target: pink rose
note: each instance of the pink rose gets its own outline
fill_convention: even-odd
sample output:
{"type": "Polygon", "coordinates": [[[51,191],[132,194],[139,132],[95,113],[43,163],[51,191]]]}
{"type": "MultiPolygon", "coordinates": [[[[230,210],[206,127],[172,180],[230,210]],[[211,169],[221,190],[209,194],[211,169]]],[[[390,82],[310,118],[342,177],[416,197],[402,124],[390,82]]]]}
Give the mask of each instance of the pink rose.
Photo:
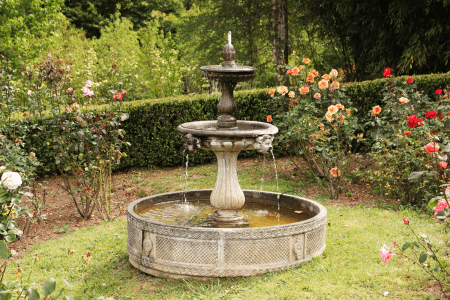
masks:
{"type": "Polygon", "coordinates": [[[442,169],[445,169],[447,166],[448,165],[447,162],[443,161],[441,161],[440,160],[439,165],[442,169]]]}
{"type": "Polygon", "coordinates": [[[429,153],[433,153],[439,150],[439,144],[434,142],[432,142],[428,143],[428,144],[424,146],[425,151],[429,153]]]}

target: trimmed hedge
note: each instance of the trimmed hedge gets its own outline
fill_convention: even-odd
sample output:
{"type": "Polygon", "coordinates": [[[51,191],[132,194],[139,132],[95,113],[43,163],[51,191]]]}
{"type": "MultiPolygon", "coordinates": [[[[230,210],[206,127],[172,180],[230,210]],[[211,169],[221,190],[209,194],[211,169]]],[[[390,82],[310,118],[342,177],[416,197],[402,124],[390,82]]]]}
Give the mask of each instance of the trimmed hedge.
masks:
{"type": "MultiPolygon", "coordinates": [[[[346,90],[347,95],[351,98],[354,105],[358,110],[357,115],[358,118],[365,118],[372,109],[372,106],[381,105],[383,97],[382,91],[388,79],[384,78],[370,81],[346,83],[343,86],[346,90]]],[[[450,84],[450,72],[442,74],[435,74],[411,76],[405,76],[397,77],[397,79],[402,80],[406,82],[410,77],[414,78],[414,82],[417,86],[418,90],[428,95],[432,99],[437,99],[436,90],[446,88],[446,84],[450,84]]]]}
{"type": "MultiPolygon", "coordinates": [[[[126,132],[125,139],[132,144],[122,149],[128,156],[121,159],[121,165],[116,169],[126,169],[138,167],[147,168],[181,166],[183,159],[182,154],[183,144],[180,134],[176,131],[176,127],[185,122],[204,120],[216,120],[218,115],[217,104],[219,100],[219,95],[207,95],[183,96],[152,100],[142,100],[130,102],[124,109],[129,115],[129,119],[123,122],[123,128],[126,132]]],[[[276,106],[268,94],[268,89],[251,90],[235,92],[234,96],[237,106],[236,118],[241,120],[266,121],[267,115],[273,115],[276,110],[276,106]]],[[[347,83],[343,85],[358,111],[357,116],[364,119],[373,106],[381,104],[383,88],[387,79],[378,79],[371,81],[352,83],[347,83]]],[[[37,172],[40,174],[57,172],[52,149],[46,143],[44,134],[36,128],[28,133],[28,150],[35,151],[39,160],[46,166],[37,172]]],[[[418,89],[425,92],[432,98],[436,99],[435,89],[444,89],[450,81],[450,73],[414,76],[418,89]]],[[[199,164],[213,161],[216,157],[212,151],[199,150],[196,154],[190,156],[190,163],[199,164]]],[[[259,155],[256,151],[242,151],[239,157],[251,157],[259,155]]],[[[285,154],[282,149],[274,144],[274,151],[277,156],[285,154]]],[[[398,77],[406,81],[408,77],[398,77]]],[[[97,106],[99,110],[103,106],[97,106]]],[[[44,123],[51,121],[47,119],[44,123]]]]}
{"type": "MultiPolygon", "coordinates": [[[[126,146],[121,150],[128,155],[121,158],[121,163],[116,170],[133,168],[137,167],[152,168],[156,166],[161,167],[181,166],[183,159],[183,142],[180,135],[176,130],[177,126],[186,122],[205,120],[215,120],[218,116],[217,105],[220,97],[213,95],[198,95],[194,96],[183,96],[153,100],[142,100],[130,102],[123,109],[129,114],[129,118],[121,126],[126,131],[125,138],[132,146],[126,146]]],[[[234,97],[238,108],[235,117],[242,120],[266,121],[267,114],[271,114],[273,103],[266,89],[234,92],[234,97]]],[[[26,145],[29,151],[35,151],[38,158],[45,165],[38,171],[39,175],[57,172],[52,149],[47,143],[45,134],[36,127],[28,133],[26,145]]],[[[216,157],[212,151],[199,150],[188,158],[191,164],[199,164],[213,161],[216,157]]],[[[258,155],[257,151],[242,151],[240,157],[250,157],[258,155]]],[[[96,108],[101,110],[104,106],[93,106],[88,109],[96,108]]],[[[44,124],[52,121],[46,118],[44,124]]]]}

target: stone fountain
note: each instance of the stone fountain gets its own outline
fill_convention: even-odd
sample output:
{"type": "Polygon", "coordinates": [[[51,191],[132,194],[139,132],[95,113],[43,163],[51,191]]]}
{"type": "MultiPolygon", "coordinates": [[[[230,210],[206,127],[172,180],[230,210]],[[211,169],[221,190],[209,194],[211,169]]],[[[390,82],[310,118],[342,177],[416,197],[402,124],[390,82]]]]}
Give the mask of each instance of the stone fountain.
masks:
{"type": "Polygon", "coordinates": [[[229,33],[228,42],[223,49],[222,54],[224,61],[221,65],[204,66],[200,68],[203,72],[203,76],[220,84],[222,93],[218,106],[220,115],[217,120],[189,122],[179,125],[177,129],[182,135],[185,151],[193,154],[199,149],[212,150],[216,154],[218,163],[218,172],[216,184],[213,190],[199,190],[159,194],[137,200],[130,204],[127,211],[128,231],[128,251],[130,263],[143,272],[157,276],[166,276],[176,278],[190,277],[203,278],[249,276],[293,267],[322,253],[325,247],[326,222],[327,214],[326,209],[318,203],[308,199],[284,194],[255,191],[243,191],[239,184],[236,167],[238,154],[243,150],[256,150],[265,154],[272,150],[272,138],[278,131],[277,127],[267,123],[251,121],[238,121],[233,115],[237,108],[233,96],[233,91],[237,83],[254,79],[256,69],[248,66],[237,66],[234,61],[236,53],[229,33]],[[168,224],[161,220],[154,220],[143,217],[142,212],[162,204],[181,202],[184,197],[190,202],[210,202],[215,211],[208,216],[209,221],[214,223],[215,227],[193,227],[186,224],[168,224]],[[262,227],[253,227],[244,215],[239,212],[246,202],[292,210],[306,212],[309,217],[305,220],[282,225],[262,227]]]}

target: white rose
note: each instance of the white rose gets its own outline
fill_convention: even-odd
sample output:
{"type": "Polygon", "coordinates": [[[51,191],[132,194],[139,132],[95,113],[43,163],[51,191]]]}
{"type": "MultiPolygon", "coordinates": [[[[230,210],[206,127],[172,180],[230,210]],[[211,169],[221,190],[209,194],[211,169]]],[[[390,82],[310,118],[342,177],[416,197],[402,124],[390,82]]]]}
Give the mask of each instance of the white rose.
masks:
{"type": "Polygon", "coordinates": [[[12,172],[8,171],[9,172],[4,172],[1,178],[1,181],[3,185],[3,187],[13,190],[17,188],[22,185],[22,180],[20,175],[16,172],[12,172]]]}

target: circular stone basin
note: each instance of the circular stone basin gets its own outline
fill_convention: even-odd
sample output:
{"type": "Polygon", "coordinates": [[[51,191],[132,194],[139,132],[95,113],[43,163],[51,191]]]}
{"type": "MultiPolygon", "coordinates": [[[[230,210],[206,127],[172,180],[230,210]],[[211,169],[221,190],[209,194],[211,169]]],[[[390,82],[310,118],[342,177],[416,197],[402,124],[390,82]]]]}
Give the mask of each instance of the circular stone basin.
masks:
{"type": "MultiPolygon", "coordinates": [[[[308,211],[312,217],[306,220],[289,224],[266,227],[232,228],[191,227],[179,225],[166,224],[141,217],[139,213],[157,204],[176,201],[180,201],[183,197],[183,192],[165,193],[142,198],[131,203],[127,208],[128,240],[127,247],[130,263],[135,267],[143,272],[156,276],[164,276],[174,278],[192,277],[202,279],[217,277],[231,277],[250,276],[294,267],[319,255],[325,250],[325,244],[327,212],[324,206],[316,202],[305,198],[284,194],[244,190],[246,202],[277,206],[294,210],[308,211]]],[[[189,201],[209,201],[211,190],[195,190],[184,193],[189,201]]]]}
{"type": "Polygon", "coordinates": [[[226,129],[217,127],[217,121],[216,120],[212,121],[199,121],[183,123],[177,127],[177,131],[183,134],[190,133],[195,136],[207,136],[230,137],[244,137],[248,138],[252,137],[256,137],[264,135],[274,135],[278,132],[278,128],[272,124],[254,121],[247,121],[237,120],[236,127],[226,129]]]}
{"type": "Polygon", "coordinates": [[[221,65],[209,65],[200,67],[200,70],[203,71],[203,76],[208,79],[212,81],[216,81],[227,82],[231,83],[244,82],[253,79],[255,76],[256,68],[249,66],[243,66],[237,65],[233,67],[225,67],[221,65]]]}

